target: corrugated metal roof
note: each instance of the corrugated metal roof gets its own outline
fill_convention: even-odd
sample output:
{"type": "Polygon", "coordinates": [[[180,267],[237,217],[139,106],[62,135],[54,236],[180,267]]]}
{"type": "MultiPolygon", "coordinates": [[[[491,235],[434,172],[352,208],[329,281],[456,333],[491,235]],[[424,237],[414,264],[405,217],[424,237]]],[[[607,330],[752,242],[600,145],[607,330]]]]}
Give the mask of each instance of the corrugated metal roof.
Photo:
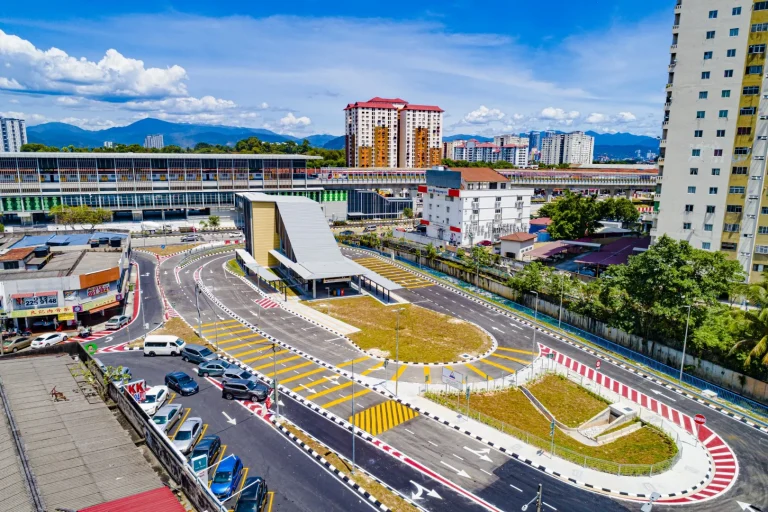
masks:
{"type": "Polygon", "coordinates": [[[78,512],[185,512],[185,508],[181,505],[175,495],[166,486],[156,489],[93,506],[79,510],[78,512]]]}

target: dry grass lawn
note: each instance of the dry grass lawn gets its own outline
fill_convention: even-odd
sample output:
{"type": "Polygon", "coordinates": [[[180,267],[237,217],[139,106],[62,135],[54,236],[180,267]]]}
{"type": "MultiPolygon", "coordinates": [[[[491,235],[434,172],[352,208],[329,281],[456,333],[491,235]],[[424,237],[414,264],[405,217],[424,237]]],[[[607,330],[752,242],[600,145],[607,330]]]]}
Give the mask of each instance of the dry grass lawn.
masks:
{"type": "Polygon", "coordinates": [[[246,276],[244,272],[237,262],[234,258],[227,262],[227,269],[228,269],[237,275],[242,277],[246,276]]]}
{"type": "Polygon", "coordinates": [[[558,420],[569,427],[577,427],[607,408],[610,402],[601,398],[565,377],[558,375],[548,375],[531,385],[526,387],[558,420]],[[568,397],[564,401],[563,397],[568,397]]]}
{"type": "MultiPolygon", "coordinates": [[[[601,446],[592,447],[584,445],[557,429],[555,431],[555,443],[560,447],[570,449],[584,456],[593,457],[620,464],[654,464],[671,458],[678,452],[674,441],[656,429],[646,426],[638,431],[601,446]]],[[[470,401],[471,410],[483,413],[487,418],[484,422],[500,430],[501,426],[495,419],[541,438],[542,443],[530,438],[529,443],[549,451],[550,447],[549,422],[531,403],[520,390],[510,388],[502,391],[483,393],[472,393],[470,401]]],[[[447,407],[456,410],[456,396],[438,395],[431,394],[427,397],[447,407]]],[[[570,396],[561,396],[561,401],[568,401],[570,396]]],[[[461,407],[458,412],[466,412],[461,407]]]]}
{"type": "MultiPolygon", "coordinates": [[[[215,347],[198,336],[196,332],[187,325],[184,321],[179,318],[174,317],[169,320],[159,329],[153,332],[152,335],[173,335],[178,337],[189,343],[209,346],[208,347],[215,352],[215,347]]],[[[144,340],[142,338],[131,343],[130,346],[135,347],[143,347],[144,340]]]]}
{"type": "Polygon", "coordinates": [[[202,244],[199,243],[193,243],[195,244],[171,245],[166,245],[164,249],[160,246],[140,247],[140,249],[145,250],[152,253],[157,255],[164,256],[174,254],[191,249],[202,244]]]}
{"type": "Polygon", "coordinates": [[[464,321],[410,304],[390,306],[385,306],[371,297],[360,297],[356,298],[309,302],[304,304],[324,313],[328,312],[331,316],[359,328],[359,332],[350,335],[351,339],[365,350],[373,351],[382,357],[395,358],[396,338],[396,309],[401,308],[399,332],[399,358],[403,361],[432,363],[461,360],[460,354],[478,355],[488,350],[491,345],[491,340],[486,334],[471,324],[464,321]]]}

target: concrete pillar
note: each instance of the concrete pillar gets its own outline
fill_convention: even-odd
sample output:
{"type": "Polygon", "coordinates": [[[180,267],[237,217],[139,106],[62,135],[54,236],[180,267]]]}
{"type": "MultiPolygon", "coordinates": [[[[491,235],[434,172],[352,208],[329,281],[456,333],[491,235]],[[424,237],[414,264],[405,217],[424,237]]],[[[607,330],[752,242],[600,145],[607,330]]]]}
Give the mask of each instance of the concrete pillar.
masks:
{"type": "Polygon", "coordinates": [[[546,198],[547,202],[551,202],[553,200],[554,190],[555,189],[545,189],[546,198]]]}
{"type": "Polygon", "coordinates": [[[132,210],[132,215],[133,221],[137,221],[139,222],[143,221],[143,211],[141,210],[132,210]]]}
{"type": "Polygon", "coordinates": [[[313,288],[312,291],[313,299],[317,298],[316,297],[316,288],[317,280],[313,280],[312,283],[313,283],[312,288],[313,288]]]}
{"type": "Polygon", "coordinates": [[[165,209],[161,209],[161,217],[164,222],[166,220],[165,215],[165,209]]]}
{"type": "Polygon", "coordinates": [[[632,199],[632,196],[633,192],[631,188],[627,188],[625,194],[626,194],[626,198],[630,200],[632,199]]]}

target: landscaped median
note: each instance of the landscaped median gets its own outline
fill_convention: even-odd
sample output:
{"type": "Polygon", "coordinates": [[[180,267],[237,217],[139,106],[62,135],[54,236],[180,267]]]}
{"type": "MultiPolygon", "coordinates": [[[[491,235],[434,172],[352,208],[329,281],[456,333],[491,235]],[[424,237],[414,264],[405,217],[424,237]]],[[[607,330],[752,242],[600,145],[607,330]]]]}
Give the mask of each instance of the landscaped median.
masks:
{"type": "MultiPolygon", "coordinates": [[[[180,318],[174,317],[165,322],[163,326],[151,333],[151,335],[173,335],[183,340],[189,344],[196,344],[204,346],[208,346],[211,350],[216,351],[215,347],[202,338],[180,318]]],[[[142,348],[144,344],[144,338],[140,338],[129,343],[128,347],[135,348],[142,348]]]]}
{"type": "Polygon", "coordinates": [[[150,253],[160,256],[166,256],[175,254],[189,250],[203,244],[197,243],[192,244],[176,245],[153,246],[147,247],[137,247],[137,248],[150,253]]]}
{"type": "Polygon", "coordinates": [[[476,357],[490,350],[492,343],[490,336],[472,324],[459,319],[410,304],[402,304],[387,306],[370,297],[358,297],[354,298],[304,302],[307,306],[361,329],[348,337],[362,349],[380,357],[394,359],[396,354],[396,339],[399,338],[399,361],[424,363],[442,363],[462,360],[465,356],[476,357]],[[398,330],[397,310],[400,309],[398,330]]]}
{"type": "MultiPolygon", "coordinates": [[[[662,431],[654,426],[643,423],[640,429],[599,446],[587,446],[556,427],[554,438],[555,442],[554,455],[584,467],[619,475],[653,475],[669,469],[676,460],[678,449],[674,441],[662,431]]],[[[550,422],[532,403],[520,389],[512,387],[501,391],[471,393],[470,399],[470,417],[547,452],[551,451],[550,422]]],[[[608,406],[608,402],[561,376],[549,375],[527,386],[528,391],[561,423],[573,427],[583,424],[608,406]]],[[[466,403],[463,394],[459,405],[455,394],[437,393],[425,393],[426,398],[463,414],[467,414],[466,403]]],[[[633,424],[634,420],[622,426],[626,427],[633,424]]]]}
{"type": "Polygon", "coordinates": [[[227,261],[226,268],[235,274],[241,277],[245,277],[245,273],[238,263],[236,259],[232,259],[227,261]]]}

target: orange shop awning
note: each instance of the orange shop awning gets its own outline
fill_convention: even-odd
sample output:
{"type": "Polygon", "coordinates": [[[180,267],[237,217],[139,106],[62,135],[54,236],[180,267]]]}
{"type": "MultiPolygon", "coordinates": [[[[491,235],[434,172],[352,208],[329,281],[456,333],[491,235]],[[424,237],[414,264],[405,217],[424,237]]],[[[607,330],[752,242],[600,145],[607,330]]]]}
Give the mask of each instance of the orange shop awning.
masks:
{"type": "Polygon", "coordinates": [[[98,307],[92,309],[87,312],[91,313],[94,313],[102,311],[120,305],[120,301],[114,301],[98,307]]]}

